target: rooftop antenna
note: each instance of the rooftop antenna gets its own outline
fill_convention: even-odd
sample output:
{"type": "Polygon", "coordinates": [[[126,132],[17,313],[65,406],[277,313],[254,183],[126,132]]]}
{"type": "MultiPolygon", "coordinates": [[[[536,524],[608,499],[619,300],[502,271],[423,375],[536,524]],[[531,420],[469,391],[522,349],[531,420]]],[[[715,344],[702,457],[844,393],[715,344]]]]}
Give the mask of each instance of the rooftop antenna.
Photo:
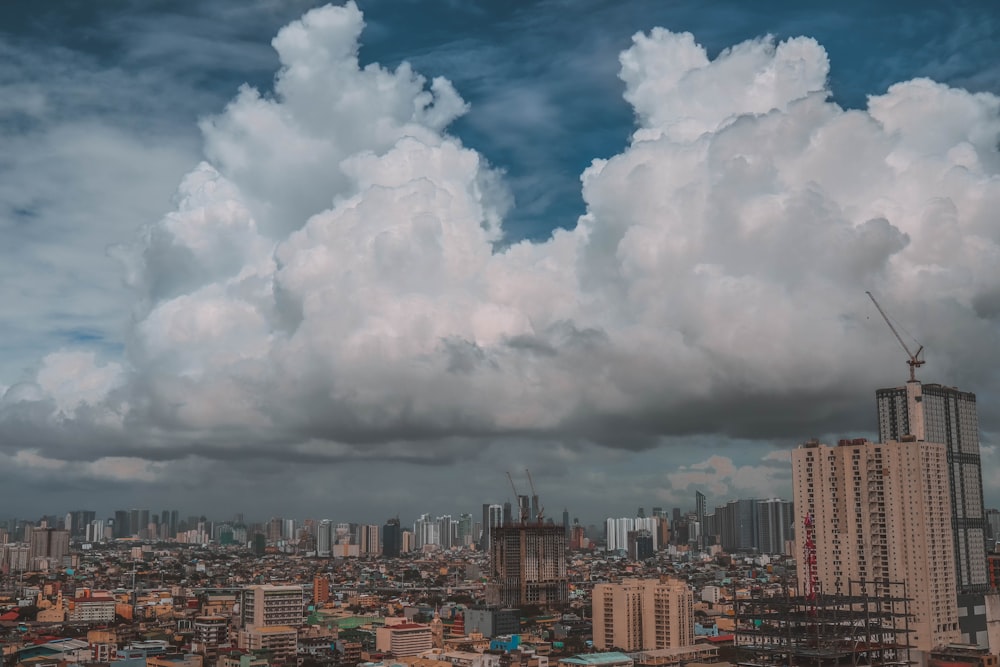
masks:
{"type": "Polygon", "coordinates": [[[909,357],[907,363],[910,369],[910,381],[915,383],[915,369],[925,364],[925,360],[920,358],[924,348],[918,343],[919,346],[915,353],[911,351],[892,323],[890,319],[870,291],[866,291],[866,293],[874,304],[877,309],[894,335],[909,357]]]}

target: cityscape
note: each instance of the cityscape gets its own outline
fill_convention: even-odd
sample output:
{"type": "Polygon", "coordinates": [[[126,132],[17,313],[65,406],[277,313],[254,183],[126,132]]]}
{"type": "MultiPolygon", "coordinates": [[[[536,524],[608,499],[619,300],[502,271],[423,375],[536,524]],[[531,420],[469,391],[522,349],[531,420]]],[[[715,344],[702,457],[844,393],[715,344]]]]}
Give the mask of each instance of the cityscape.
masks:
{"type": "Polygon", "coordinates": [[[566,0],[195,0],[95,2],[0,2],[0,597],[0,667],[1000,667],[1000,131],[1000,10],[991,3],[714,1],[566,0]]]}

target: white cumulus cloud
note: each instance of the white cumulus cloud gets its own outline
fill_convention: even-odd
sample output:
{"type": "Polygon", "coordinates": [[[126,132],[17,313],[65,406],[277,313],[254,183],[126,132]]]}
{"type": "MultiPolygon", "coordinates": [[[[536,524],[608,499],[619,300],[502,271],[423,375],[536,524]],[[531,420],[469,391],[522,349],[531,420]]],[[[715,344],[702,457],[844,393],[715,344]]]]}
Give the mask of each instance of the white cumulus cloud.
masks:
{"type": "MultiPolygon", "coordinates": [[[[594,162],[580,178],[587,209],[574,228],[539,242],[504,243],[502,221],[510,203],[499,173],[477,152],[447,133],[448,124],[468,108],[448,81],[421,77],[405,63],[393,70],[357,62],[362,13],[351,4],[314,10],[281,31],[273,43],[281,62],[272,95],[245,86],[222,113],[202,122],[207,160],[182,180],[175,210],[142,230],[134,244],[118,248],[136,292],[135,317],[123,363],[100,366],[71,352],[50,358],[37,380],[40,391],[61,407],[127,399],[126,432],[156,434],[155,442],[196,443],[201,453],[239,449],[269,455],[342,455],[356,447],[379,447],[391,457],[408,441],[426,457],[452,440],[475,444],[499,436],[596,441],[612,447],[649,446],[665,435],[715,433],[755,438],[866,428],[872,389],[904,378],[904,357],[863,295],[870,288],[925,337],[929,377],[995,392],[997,378],[978,361],[997,345],[1000,310],[999,99],[922,80],[898,83],[861,110],[845,110],[829,99],[827,54],[812,38],[751,40],[710,59],[692,35],[657,29],[637,36],[620,58],[626,98],[637,114],[638,129],[620,155],[594,162]]],[[[682,474],[756,489],[771,479],[770,467],[738,467],[721,457],[682,474]]]]}

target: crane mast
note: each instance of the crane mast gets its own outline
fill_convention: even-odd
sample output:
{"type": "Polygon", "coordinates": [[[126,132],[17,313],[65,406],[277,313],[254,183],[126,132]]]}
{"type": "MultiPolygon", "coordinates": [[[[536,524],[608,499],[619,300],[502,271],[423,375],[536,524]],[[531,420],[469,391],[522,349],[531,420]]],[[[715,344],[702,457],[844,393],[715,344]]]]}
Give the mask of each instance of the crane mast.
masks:
{"type": "Polygon", "coordinates": [[[911,351],[892,323],[890,319],[870,291],[866,291],[866,293],[874,304],[880,314],[908,356],[907,364],[909,365],[911,382],[916,381],[915,374],[915,369],[925,364],[925,359],[919,358],[923,350],[923,345],[919,346],[915,353],[911,351]]]}

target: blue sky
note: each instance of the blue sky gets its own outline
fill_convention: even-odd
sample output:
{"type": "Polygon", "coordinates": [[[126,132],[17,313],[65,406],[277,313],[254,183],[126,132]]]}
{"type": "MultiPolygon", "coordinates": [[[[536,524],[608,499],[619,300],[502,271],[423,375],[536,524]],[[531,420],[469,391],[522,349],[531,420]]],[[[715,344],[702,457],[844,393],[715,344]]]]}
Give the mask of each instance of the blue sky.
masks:
{"type": "MultiPolygon", "coordinates": [[[[270,39],[318,3],[259,0],[252,2],[8,2],[0,6],[0,281],[6,306],[0,313],[1,451],[10,463],[0,502],[18,512],[62,511],[84,490],[102,488],[102,510],[145,493],[157,504],[173,504],[177,478],[199,503],[247,495],[225,509],[270,512],[243,487],[263,475],[315,475],[309,496],[273,510],[299,514],[325,507],[386,516],[407,499],[405,488],[376,501],[352,486],[359,470],[377,465],[396,486],[423,477],[428,512],[472,509],[485,488],[506,496],[502,469],[531,461],[556,502],[593,519],[656,504],[682,504],[703,480],[713,499],[789,492],[780,452],[805,437],[871,432],[874,388],[903,381],[895,343],[872,315],[861,286],[881,290],[888,308],[929,346],[925,377],[979,393],[986,455],[992,464],[998,374],[982,360],[999,336],[993,306],[1000,284],[984,267],[999,236],[973,205],[994,200],[996,173],[992,95],[1000,93],[1000,14],[992,3],[591,2],[360,2],[359,60],[393,73],[405,61],[424,81],[443,76],[468,107],[435,89],[441,121],[426,113],[387,139],[361,114],[309,119],[308,89],[278,109],[269,127],[251,100],[236,97],[244,83],[271,100],[279,59],[270,39]],[[443,261],[418,227],[382,230],[376,239],[396,238],[389,265],[364,264],[322,275],[307,272],[303,257],[326,256],[326,268],[351,264],[338,250],[367,237],[323,235],[346,226],[345,201],[371,226],[404,205],[373,202],[362,184],[378,182],[404,162],[409,136],[436,150],[441,139],[472,152],[435,154],[441,171],[410,177],[481,197],[467,207],[427,209],[446,222],[479,215],[483,236],[440,237],[443,261]],[[771,110],[721,66],[684,88],[629,100],[619,55],[655,27],[693,35],[710,62],[725,63],[732,48],[771,35],[774,40],[746,61],[760,79],[787,77],[795,91],[771,110]],[[660,123],[744,96],[747,106],[704,126],[705,161],[689,163],[704,178],[657,201],[657,187],[636,181],[630,159],[673,184],[687,176],[680,166],[700,144],[660,123]],[[947,189],[916,205],[915,194],[930,191],[928,170],[898,166],[920,151],[974,174],[967,201],[947,189]],[[763,180],[738,180],[719,154],[775,161],[774,174],[815,166],[818,186],[767,182],[769,201],[760,197],[763,180]],[[745,218],[746,242],[731,249],[706,249],[679,226],[657,229],[655,221],[673,214],[710,236],[724,218],[745,218]],[[774,48],[789,39],[824,85],[770,66],[774,48]],[[786,215],[815,218],[817,227],[759,230],[753,217],[780,199],[786,215]],[[319,145],[345,147],[329,185],[305,168],[319,145]],[[62,480],[68,490],[40,505],[19,486],[46,477],[62,480]],[[854,273],[804,254],[833,249],[845,233],[854,273]],[[468,375],[442,386],[412,369],[439,362],[468,375]],[[712,215],[684,207],[686,193],[716,184],[712,215]],[[886,179],[884,197],[860,192],[851,169],[886,179]],[[965,245],[942,249],[928,239],[951,223],[965,245]],[[422,279],[463,259],[486,268],[422,279]],[[241,289],[274,292],[266,306],[238,291],[233,277],[243,269],[241,289]],[[795,320],[817,317],[817,354],[795,320]],[[553,229],[576,230],[579,217],[593,218],[593,232],[553,238],[553,229]],[[267,133],[310,125],[310,132],[271,144],[267,133]],[[306,373],[310,358],[334,378],[330,386],[306,373]],[[887,92],[920,76],[944,85],[887,92]],[[948,273],[938,293],[913,276],[948,273]],[[797,129],[814,137],[799,148],[782,145],[797,129]],[[358,362],[376,342],[385,365],[358,362]],[[426,349],[386,342],[417,339],[432,330],[426,349]],[[192,215],[216,231],[195,240],[192,215]],[[596,485],[612,489],[599,507],[588,490],[596,485]],[[252,232],[211,235],[253,219],[252,232]],[[822,143],[840,131],[859,141],[822,143]],[[887,156],[865,153],[884,139],[887,156]],[[884,106],[868,111],[869,95],[880,96],[884,106]],[[492,264],[468,248],[495,252],[492,264]],[[331,220],[308,222],[329,207],[331,220]],[[203,159],[219,176],[195,168],[203,159]],[[496,382],[476,365],[497,369],[496,382]],[[317,339],[335,329],[343,339],[317,339]]],[[[316,79],[314,110],[364,92],[364,76],[316,79]]],[[[655,77],[655,55],[641,55],[634,91],[655,77]]],[[[332,33],[317,34],[295,62],[311,63],[332,33]]],[[[988,500],[1000,501],[1000,477],[986,468],[988,500]]],[[[408,200],[458,206],[419,190],[408,200]]]]}

